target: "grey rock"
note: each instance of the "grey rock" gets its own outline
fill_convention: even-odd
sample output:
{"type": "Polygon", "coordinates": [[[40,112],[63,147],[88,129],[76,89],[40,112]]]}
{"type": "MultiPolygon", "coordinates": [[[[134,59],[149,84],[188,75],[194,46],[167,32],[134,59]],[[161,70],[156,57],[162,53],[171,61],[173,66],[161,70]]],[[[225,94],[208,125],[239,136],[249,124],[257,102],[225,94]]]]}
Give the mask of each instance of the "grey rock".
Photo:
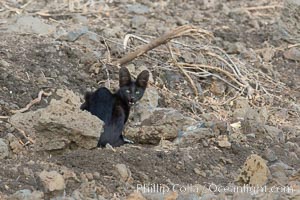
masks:
{"type": "Polygon", "coordinates": [[[87,24],[88,22],[88,18],[79,14],[77,14],[73,16],[72,15],[72,19],[74,23],[83,24],[87,24]]]}
{"type": "Polygon", "coordinates": [[[134,76],[137,76],[136,69],[136,65],[131,63],[132,64],[129,64],[125,67],[129,70],[130,74],[136,75],[134,76]]]}
{"type": "Polygon", "coordinates": [[[42,183],[44,191],[46,192],[61,191],[65,189],[65,183],[64,179],[62,175],[56,171],[49,171],[49,172],[44,170],[38,175],[39,179],[40,182],[42,183]]]}
{"type": "Polygon", "coordinates": [[[300,61],[300,50],[296,48],[293,48],[289,49],[285,51],[284,52],[283,54],[286,59],[297,61],[300,61]]]}
{"type": "Polygon", "coordinates": [[[183,54],[182,57],[185,61],[185,62],[190,63],[191,63],[195,62],[195,58],[196,59],[194,55],[194,54],[191,53],[191,52],[187,52],[183,54]]]}
{"type": "Polygon", "coordinates": [[[144,27],[147,21],[147,18],[143,16],[137,15],[135,15],[131,20],[131,27],[134,28],[144,27]]]}
{"type": "Polygon", "coordinates": [[[250,108],[244,111],[246,111],[244,118],[243,116],[244,121],[243,119],[241,122],[243,133],[248,133],[246,134],[253,133],[262,133],[264,129],[264,126],[266,121],[266,117],[260,114],[257,110],[250,108]]]}
{"type": "Polygon", "coordinates": [[[300,1],[298,0],[287,0],[287,2],[289,5],[293,5],[299,7],[300,5],[300,1]]]}
{"type": "Polygon", "coordinates": [[[164,194],[162,193],[156,193],[152,192],[154,193],[143,193],[143,196],[148,200],[163,200],[164,198],[164,194]]]}
{"type": "Polygon", "coordinates": [[[189,193],[180,193],[176,199],[177,200],[200,200],[199,196],[195,193],[191,193],[193,192],[189,193]]]}
{"type": "Polygon", "coordinates": [[[61,35],[58,39],[64,41],[68,41],[73,42],[79,38],[81,36],[87,33],[88,31],[88,27],[84,26],[83,27],[70,31],[66,34],[61,35]]]}
{"type": "Polygon", "coordinates": [[[136,191],[130,194],[126,197],[126,200],[146,200],[142,193],[138,191],[136,191]]]}
{"type": "Polygon", "coordinates": [[[28,130],[28,132],[33,133],[36,138],[36,142],[35,146],[36,150],[63,150],[72,147],[78,147],[88,149],[95,148],[102,129],[103,122],[88,112],[80,110],[80,98],[71,91],[67,90],[57,90],[57,95],[63,97],[59,100],[52,99],[49,106],[45,108],[25,113],[19,113],[12,116],[10,120],[13,125],[23,130],[28,130]]]}
{"type": "Polygon", "coordinates": [[[194,172],[198,175],[202,176],[203,177],[207,177],[206,173],[204,172],[206,171],[203,171],[197,168],[194,168],[194,172]]]}
{"type": "MultiPolygon", "coordinates": [[[[82,55],[80,55],[80,63],[81,63],[85,65],[89,65],[93,63],[97,63],[100,57],[102,56],[100,52],[90,51],[87,52],[82,55]]],[[[95,68],[95,65],[91,65],[90,70],[91,71],[95,72],[96,70],[94,69],[98,69],[100,68],[95,68]]],[[[81,40],[80,38],[80,42],[82,42],[85,40],[81,40]]],[[[82,74],[83,77],[86,74],[82,74]]],[[[82,39],[84,37],[83,35],[82,39]]]]}
{"type": "Polygon", "coordinates": [[[8,157],[9,153],[9,148],[7,144],[4,139],[0,138],[0,159],[3,159],[8,157]]]}
{"type": "Polygon", "coordinates": [[[55,38],[57,38],[61,37],[65,35],[67,35],[67,33],[68,33],[66,29],[62,27],[59,27],[55,30],[57,31],[53,34],[55,38]]]}
{"type": "Polygon", "coordinates": [[[227,53],[234,54],[238,54],[247,52],[247,50],[243,43],[238,42],[234,43],[228,43],[230,42],[226,43],[228,45],[224,48],[227,48],[227,53]]]}
{"type": "MultiPolygon", "coordinates": [[[[140,123],[151,116],[154,110],[158,105],[158,101],[160,97],[155,87],[154,87],[149,84],[141,100],[137,102],[137,105],[133,107],[133,112],[131,112],[131,116],[129,117],[133,119],[135,125],[140,123]]],[[[149,83],[154,83],[153,76],[151,72],[146,68],[148,67],[142,66],[136,67],[135,65],[131,64],[130,64],[126,67],[129,69],[130,73],[136,76],[144,70],[148,70],[150,73],[149,79],[149,83]]]]}
{"type": "Polygon", "coordinates": [[[2,67],[6,68],[10,67],[10,64],[4,60],[2,58],[0,61],[0,67],[2,67]]]}
{"type": "Polygon", "coordinates": [[[202,144],[204,147],[208,147],[209,145],[207,141],[206,140],[202,140],[202,144]]]}
{"type": "Polygon", "coordinates": [[[231,11],[231,10],[225,3],[221,3],[223,4],[220,4],[220,6],[225,15],[229,15],[231,11]]]}
{"type": "Polygon", "coordinates": [[[285,150],[286,150],[290,152],[297,152],[299,148],[299,145],[296,143],[294,143],[289,141],[285,143],[284,146],[285,150]]]}
{"type": "MultiPolygon", "coordinates": [[[[199,116],[205,121],[208,122],[212,121],[216,121],[217,120],[216,116],[212,113],[204,113],[199,116]]],[[[212,122],[208,125],[210,126],[214,123],[212,122]]]]}
{"type": "Polygon", "coordinates": [[[281,170],[292,171],[293,169],[292,167],[280,161],[270,166],[270,169],[275,171],[277,170],[281,170]]]}
{"type": "Polygon", "coordinates": [[[266,62],[270,62],[274,56],[275,54],[275,50],[272,48],[267,48],[263,50],[262,53],[263,60],[266,62]]]}
{"type": "Polygon", "coordinates": [[[245,193],[241,192],[243,193],[235,192],[233,195],[233,196],[232,200],[251,200],[252,199],[252,195],[249,193],[245,193]]]}
{"type": "Polygon", "coordinates": [[[282,162],[277,162],[269,167],[272,176],[274,180],[275,180],[279,183],[283,185],[287,184],[288,180],[288,178],[293,172],[293,168],[282,162]]]}
{"type": "Polygon", "coordinates": [[[284,185],[286,185],[288,182],[288,178],[284,172],[282,171],[276,171],[272,173],[272,178],[276,180],[277,182],[278,183],[284,185]]]}
{"type": "Polygon", "coordinates": [[[291,161],[296,163],[297,161],[299,164],[300,159],[299,161],[299,156],[294,152],[290,152],[288,156],[290,160],[291,161]]]}
{"type": "Polygon", "coordinates": [[[252,139],[256,138],[256,135],[253,133],[248,134],[246,135],[248,139],[252,139]]]}
{"type": "Polygon", "coordinates": [[[249,15],[247,15],[246,11],[245,11],[242,9],[231,9],[231,10],[228,14],[229,17],[233,19],[238,23],[245,23],[249,21],[249,15]]]}
{"type": "Polygon", "coordinates": [[[76,190],[74,192],[73,190],[72,197],[73,199],[78,200],[84,199],[83,193],[82,195],[80,192],[81,191],[76,190]]]}
{"type": "Polygon", "coordinates": [[[131,115],[134,121],[134,123],[139,123],[143,121],[151,116],[154,110],[158,105],[158,99],[160,98],[158,93],[156,89],[154,87],[150,86],[148,86],[142,98],[133,109],[133,112],[131,112],[131,115]]]}
{"type": "Polygon", "coordinates": [[[5,137],[5,139],[9,142],[9,146],[12,151],[12,152],[17,154],[23,151],[24,148],[22,144],[19,143],[19,139],[15,137],[12,133],[8,133],[5,137]]]}
{"type": "Polygon", "coordinates": [[[264,133],[264,126],[268,118],[268,114],[266,108],[261,108],[260,110],[251,108],[249,104],[248,105],[248,100],[244,98],[239,98],[234,101],[234,107],[235,109],[233,113],[233,118],[237,121],[241,121],[241,125],[242,127],[243,133],[247,134],[256,133],[264,133]]]}
{"type": "Polygon", "coordinates": [[[106,200],[106,198],[100,195],[99,194],[97,198],[99,199],[97,200],[106,200]]]}
{"type": "Polygon", "coordinates": [[[227,87],[225,83],[224,82],[219,80],[213,79],[212,84],[211,82],[210,90],[213,94],[218,95],[220,96],[224,94],[227,87]]]}
{"type": "Polygon", "coordinates": [[[264,127],[265,130],[268,134],[270,136],[277,141],[280,142],[284,143],[285,141],[285,136],[282,130],[277,128],[278,127],[266,125],[264,127]]]}
{"type": "Polygon", "coordinates": [[[184,19],[180,17],[175,17],[176,21],[176,24],[180,26],[184,25],[189,24],[189,21],[184,19]]]}
{"type": "Polygon", "coordinates": [[[55,32],[55,26],[49,25],[43,22],[42,19],[36,17],[28,16],[20,16],[16,21],[16,22],[8,26],[8,31],[22,33],[30,33],[42,35],[46,35],[51,34],[54,32],[55,32]]]}
{"type": "MultiPolygon", "coordinates": [[[[211,129],[209,128],[202,128],[202,123],[199,123],[192,125],[185,128],[184,129],[183,131],[179,133],[177,138],[174,141],[174,143],[185,143],[199,141],[202,139],[207,139],[218,136],[216,135],[218,134],[211,129]]],[[[207,143],[206,145],[208,145],[207,143]]]]}
{"type": "Polygon", "coordinates": [[[52,200],[82,200],[80,199],[76,199],[72,197],[63,196],[61,197],[56,197],[49,199],[52,200]]]}
{"type": "Polygon", "coordinates": [[[203,16],[204,15],[199,12],[196,12],[193,16],[192,20],[194,21],[192,22],[199,23],[201,22],[206,18],[203,16]]]}
{"type": "MultiPolygon", "coordinates": [[[[116,26],[109,28],[104,28],[102,31],[103,36],[107,38],[112,38],[116,37],[119,38],[123,37],[124,33],[124,32],[121,25],[117,26],[116,26]]],[[[120,46],[119,44],[118,46],[120,46]]]]}
{"type": "Polygon", "coordinates": [[[31,192],[31,190],[25,189],[24,190],[20,190],[16,192],[10,196],[9,195],[8,200],[43,200],[44,198],[44,193],[40,191],[35,191],[31,192]]]}
{"type": "Polygon", "coordinates": [[[234,109],[235,109],[233,113],[233,116],[235,120],[239,120],[244,119],[247,113],[250,108],[250,106],[247,99],[245,98],[239,97],[241,98],[237,98],[234,102],[234,109]]]}
{"type": "Polygon", "coordinates": [[[275,192],[271,193],[273,192],[260,192],[256,194],[255,194],[253,199],[258,200],[262,200],[260,199],[267,200],[285,200],[288,198],[280,197],[281,195],[275,192]]]}
{"type": "Polygon", "coordinates": [[[264,158],[269,161],[272,162],[277,160],[277,156],[276,156],[275,152],[268,148],[268,149],[265,150],[263,154],[263,158],[264,158]]]}
{"type": "Polygon", "coordinates": [[[75,200],[88,199],[104,199],[103,197],[98,195],[97,192],[97,187],[95,181],[92,181],[88,182],[84,181],[80,186],[79,188],[74,191],[73,190],[72,196],[75,200]]]}
{"type": "Polygon", "coordinates": [[[293,44],[298,43],[299,43],[300,39],[300,26],[299,21],[300,13],[299,15],[300,5],[299,0],[285,0],[284,3],[282,11],[279,19],[277,25],[277,30],[275,30],[275,36],[277,32],[278,38],[276,39],[282,39],[287,41],[293,44]]]}
{"type": "Polygon", "coordinates": [[[207,193],[205,195],[204,193],[201,197],[201,200],[213,200],[217,199],[217,196],[213,194],[207,193]]]}
{"type": "Polygon", "coordinates": [[[99,36],[97,36],[99,35],[93,32],[89,31],[87,32],[80,37],[80,39],[81,43],[88,42],[90,43],[95,42],[99,42],[100,40],[99,36]]]}
{"type": "Polygon", "coordinates": [[[127,11],[132,13],[139,14],[144,14],[149,13],[150,10],[149,7],[138,3],[134,3],[136,4],[128,5],[127,6],[127,11]]]}
{"type": "Polygon", "coordinates": [[[120,176],[121,180],[126,181],[130,178],[131,178],[131,173],[129,169],[127,168],[125,164],[116,164],[115,168],[118,173],[120,176]]]}
{"type": "Polygon", "coordinates": [[[183,78],[182,74],[176,73],[172,71],[166,71],[165,73],[161,73],[160,76],[160,77],[165,83],[166,84],[169,86],[167,87],[175,90],[179,87],[175,87],[178,85],[183,82],[184,82],[184,76],[183,78]]]}
{"type": "Polygon", "coordinates": [[[187,117],[183,116],[179,111],[172,109],[160,108],[156,108],[152,110],[151,115],[146,119],[142,121],[140,125],[136,126],[127,126],[126,131],[126,137],[127,137],[135,141],[140,143],[153,144],[158,144],[161,139],[170,140],[174,140],[178,135],[178,133],[186,127],[196,123],[194,119],[187,117]]]}
{"type": "MultiPolygon", "coordinates": [[[[11,133],[8,133],[5,137],[6,140],[10,143],[18,139],[11,133]]],[[[1,139],[0,138],[0,140],[1,140],[1,139]]]]}

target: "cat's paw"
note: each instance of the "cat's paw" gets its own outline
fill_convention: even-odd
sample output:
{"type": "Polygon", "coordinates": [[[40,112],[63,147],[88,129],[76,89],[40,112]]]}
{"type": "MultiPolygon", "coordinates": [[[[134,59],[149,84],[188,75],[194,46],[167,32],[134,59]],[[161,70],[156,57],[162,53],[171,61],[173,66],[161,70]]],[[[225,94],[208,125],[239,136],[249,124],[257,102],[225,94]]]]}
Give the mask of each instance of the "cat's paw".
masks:
{"type": "Polygon", "coordinates": [[[123,138],[123,139],[125,143],[134,144],[134,142],[133,141],[128,139],[124,137],[123,138]]]}

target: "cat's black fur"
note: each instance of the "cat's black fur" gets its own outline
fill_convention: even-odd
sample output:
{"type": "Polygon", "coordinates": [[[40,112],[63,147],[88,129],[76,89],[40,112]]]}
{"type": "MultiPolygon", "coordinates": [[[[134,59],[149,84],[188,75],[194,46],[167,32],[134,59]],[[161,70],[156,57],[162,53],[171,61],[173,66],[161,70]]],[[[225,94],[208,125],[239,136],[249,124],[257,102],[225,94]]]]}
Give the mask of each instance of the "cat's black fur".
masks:
{"type": "Polygon", "coordinates": [[[104,132],[102,133],[97,146],[100,147],[104,147],[108,143],[114,147],[120,146],[126,143],[122,134],[123,129],[129,115],[131,106],[141,99],[146,89],[149,78],[149,73],[146,69],[140,73],[137,78],[136,81],[132,81],[130,73],[126,67],[122,67],[119,72],[119,85],[120,89],[116,93],[112,94],[106,87],[102,87],[92,93],[87,93],[85,97],[85,101],[80,108],[87,111],[101,119],[105,123],[104,128],[104,132]]]}

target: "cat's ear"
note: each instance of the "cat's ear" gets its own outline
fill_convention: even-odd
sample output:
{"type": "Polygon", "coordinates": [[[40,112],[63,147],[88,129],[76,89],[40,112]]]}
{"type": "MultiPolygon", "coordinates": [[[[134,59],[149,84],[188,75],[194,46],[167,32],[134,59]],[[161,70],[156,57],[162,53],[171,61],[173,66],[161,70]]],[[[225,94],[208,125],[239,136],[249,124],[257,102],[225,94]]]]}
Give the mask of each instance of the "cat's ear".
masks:
{"type": "Polygon", "coordinates": [[[147,86],[147,85],[149,78],[149,71],[145,70],[141,72],[138,76],[136,80],[136,84],[141,87],[144,88],[148,87],[147,86]]]}
{"type": "Polygon", "coordinates": [[[125,86],[130,84],[131,82],[131,77],[130,73],[126,67],[121,67],[120,71],[119,72],[119,87],[125,86]]]}

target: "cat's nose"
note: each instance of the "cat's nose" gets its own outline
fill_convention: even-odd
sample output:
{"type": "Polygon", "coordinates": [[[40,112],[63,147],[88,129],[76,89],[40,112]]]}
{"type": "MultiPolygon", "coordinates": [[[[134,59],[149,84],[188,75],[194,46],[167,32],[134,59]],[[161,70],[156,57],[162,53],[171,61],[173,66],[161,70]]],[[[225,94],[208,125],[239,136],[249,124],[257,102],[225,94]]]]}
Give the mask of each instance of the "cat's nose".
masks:
{"type": "Polygon", "coordinates": [[[135,103],[135,98],[130,98],[129,104],[132,105],[136,104],[135,103]]]}

